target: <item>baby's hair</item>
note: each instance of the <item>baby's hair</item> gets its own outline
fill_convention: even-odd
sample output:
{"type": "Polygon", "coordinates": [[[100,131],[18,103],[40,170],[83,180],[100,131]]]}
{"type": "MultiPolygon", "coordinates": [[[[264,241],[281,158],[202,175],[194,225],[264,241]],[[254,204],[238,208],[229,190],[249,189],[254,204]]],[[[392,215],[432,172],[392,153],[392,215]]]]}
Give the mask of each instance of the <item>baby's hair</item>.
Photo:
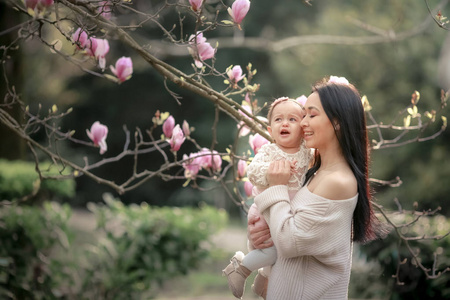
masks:
{"type": "Polygon", "coordinates": [[[275,99],[273,103],[270,105],[267,116],[268,122],[268,123],[270,126],[272,114],[274,109],[278,104],[289,101],[290,102],[292,102],[298,104],[301,109],[303,110],[304,108],[299,102],[294,99],[287,97],[282,97],[275,99]]]}

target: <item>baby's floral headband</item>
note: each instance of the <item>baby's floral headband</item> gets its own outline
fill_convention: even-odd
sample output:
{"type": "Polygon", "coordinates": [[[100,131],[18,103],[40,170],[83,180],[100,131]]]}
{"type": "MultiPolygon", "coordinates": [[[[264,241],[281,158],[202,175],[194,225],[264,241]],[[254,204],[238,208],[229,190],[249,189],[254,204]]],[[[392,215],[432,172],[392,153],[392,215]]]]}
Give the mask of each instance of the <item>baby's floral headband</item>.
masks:
{"type": "Polygon", "coordinates": [[[329,78],[328,83],[341,84],[345,85],[349,85],[349,81],[344,77],[333,76],[329,76],[331,77],[329,78]]]}
{"type": "Polygon", "coordinates": [[[274,100],[274,101],[271,105],[271,111],[277,105],[282,102],[289,101],[291,101],[300,105],[301,108],[303,108],[304,104],[306,101],[306,96],[302,95],[302,96],[295,99],[294,99],[287,97],[280,97],[274,100]]]}
{"type": "Polygon", "coordinates": [[[280,97],[276,99],[275,99],[273,103],[270,105],[273,107],[277,105],[281,102],[287,101],[290,99],[287,97],[280,97]]]}

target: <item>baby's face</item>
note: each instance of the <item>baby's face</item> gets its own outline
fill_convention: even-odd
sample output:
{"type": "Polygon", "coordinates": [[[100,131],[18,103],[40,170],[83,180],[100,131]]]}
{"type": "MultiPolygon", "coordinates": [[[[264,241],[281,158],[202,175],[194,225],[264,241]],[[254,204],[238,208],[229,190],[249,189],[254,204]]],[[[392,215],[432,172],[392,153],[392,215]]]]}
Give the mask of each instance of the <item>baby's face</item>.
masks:
{"type": "Polygon", "coordinates": [[[285,101],[287,102],[282,102],[276,105],[273,110],[270,122],[270,126],[268,128],[269,132],[277,145],[284,151],[288,153],[294,153],[298,151],[302,140],[302,129],[300,123],[304,115],[304,110],[298,104],[291,101],[285,101]]]}

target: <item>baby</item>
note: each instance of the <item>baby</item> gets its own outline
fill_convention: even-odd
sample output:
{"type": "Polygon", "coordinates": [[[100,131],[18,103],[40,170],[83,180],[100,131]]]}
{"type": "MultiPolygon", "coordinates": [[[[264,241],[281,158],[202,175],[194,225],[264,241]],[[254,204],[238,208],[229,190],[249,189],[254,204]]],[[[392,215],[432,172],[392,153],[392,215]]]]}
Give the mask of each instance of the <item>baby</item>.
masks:
{"type": "MultiPolygon", "coordinates": [[[[304,183],[305,175],[308,169],[311,158],[311,151],[304,145],[302,129],[300,123],[304,115],[303,107],[296,100],[284,97],[275,100],[272,104],[269,109],[267,118],[269,123],[267,129],[274,141],[273,143],[262,146],[251,162],[247,169],[247,174],[250,181],[254,186],[252,193],[254,197],[268,187],[266,175],[270,162],[278,160],[288,160],[291,164],[292,174],[288,185],[289,195],[291,200],[304,183]]],[[[235,297],[240,299],[243,294],[247,277],[254,271],[260,269],[252,287],[254,292],[265,299],[266,288],[271,266],[274,264],[277,258],[277,252],[275,246],[269,248],[252,250],[246,256],[240,250],[232,257],[230,264],[222,271],[227,277],[230,289],[235,297]]],[[[249,209],[248,216],[254,215],[258,215],[260,218],[258,222],[266,222],[264,218],[258,210],[254,203],[249,209]]]]}

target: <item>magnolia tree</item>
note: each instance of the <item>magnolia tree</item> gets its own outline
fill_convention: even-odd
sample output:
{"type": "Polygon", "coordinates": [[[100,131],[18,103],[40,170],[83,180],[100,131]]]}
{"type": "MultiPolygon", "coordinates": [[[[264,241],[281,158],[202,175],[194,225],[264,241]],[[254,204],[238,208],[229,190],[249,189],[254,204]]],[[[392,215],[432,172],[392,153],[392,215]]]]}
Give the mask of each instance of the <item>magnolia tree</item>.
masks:
{"type": "MultiPolygon", "coordinates": [[[[20,13],[24,19],[2,33],[16,32],[16,36],[9,44],[1,45],[3,76],[7,89],[0,107],[0,121],[24,141],[35,158],[37,171],[42,180],[50,176],[40,168],[40,160],[44,156],[54,162],[61,170],[59,178],[86,176],[99,183],[109,186],[120,194],[132,190],[156,177],[166,180],[178,180],[181,185],[201,189],[199,181],[212,181],[225,190],[230,199],[246,210],[252,187],[246,176],[246,167],[261,146],[272,141],[266,130],[266,120],[261,114],[267,103],[259,103],[256,98],[260,85],[254,82],[256,73],[251,63],[245,66],[236,65],[231,62],[228,68],[221,70],[215,67],[217,53],[221,48],[221,43],[212,43],[208,36],[215,29],[242,29],[254,3],[247,0],[222,1],[198,0],[161,1],[155,5],[138,5],[126,0],[24,0],[3,0],[7,5],[20,13]],[[183,98],[172,90],[168,83],[172,83],[183,89],[193,92],[211,104],[211,113],[215,116],[211,145],[199,145],[195,138],[195,133],[187,120],[175,120],[171,112],[157,111],[148,127],[143,129],[137,128],[133,134],[124,126],[126,137],[122,151],[118,153],[108,153],[108,124],[103,124],[98,119],[83,135],[54,125],[71,113],[71,109],[61,112],[55,104],[48,112],[41,109],[34,111],[25,104],[10,77],[9,65],[15,51],[25,46],[29,40],[39,40],[42,45],[88,73],[120,84],[133,78],[133,62],[131,57],[106,58],[111,46],[128,47],[164,78],[164,87],[178,104],[183,105],[183,98]],[[164,42],[170,51],[183,51],[192,58],[191,73],[185,73],[158,58],[151,48],[137,42],[138,31],[150,23],[158,26],[164,35],[164,42]],[[134,162],[129,166],[133,171],[130,177],[119,183],[95,175],[93,170],[107,164],[114,164],[126,157],[132,157],[134,162]],[[72,159],[59,154],[58,145],[61,141],[100,149],[96,162],[85,159],[83,164],[78,164],[72,159]],[[221,112],[236,122],[235,142],[224,149],[216,149],[219,116],[221,112]],[[164,160],[155,170],[139,165],[139,157],[150,153],[164,160]],[[163,26],[162,19],[167,14],[178,15],[179,23],[167,28],[163,26]],[[191,143],[197,150],[191,153],[180,153],[180,147],[186,143],[191,143]],[[221,90],[212,88],[209,79],[221,78],[224,84],[221,90]],[[23,117],[17,119],[9,112],[12,107],[20,108],[23,117]],[[33,136],[38,132],[45,132],[46,142],[38,142],[33,136]],[[51,29],[60,37],[49,41],[45,32],[51,29]],[[62,41],[72,44],[70,52],[62,49],[62,41]],[[188,22],[193,30],[186,33],[184,24],[188,22]],[[248,142],[249,148],[242,149],[242,141],[248,142]]],[[[410,104],[389,124],[378,122],[366,96],[361,98],[369,121],[368,127],[375,133],[372,144],[374,150],[434,139],[446,129],[447,121],[442,113],[448,98],[448,92],[443,90],[434,110],[421,112],[418,105],[420,94],[414,90],[410,104]],[[439,128],[430,125],[440,122],[439,128]]],[[[412,226],[420,219],[432,215],[435,211],[408,211],[401,209],[400,213],[414,217],[409,221],[399,221],[396,217],[397,212],[390,212],[377,205],[380,214],[392,227],[394,232],[410,251],[411,259],[424,271],[428,278],[436,278],[450,269],[439,267],[436,263],[431,266],[422,265],[419,255],[411,244],[419,240],[429,239],[440,240],[449,234],[431,236],[426,233],[421,236],[406,235],[402,229],[412,226]]],[[[430,9],[430,19],[446,30],[447,22],[441,12],[430,9]]],[[[397,178],[392,180],[370,179],[375,183],[393,186],[401,184],[401,180],[397,178]]],[[[407,34],[379,36],[376,42],[407,38],[407,34]]],[[[373,43],[375,38],[361,38],[360,42],[373,43]]],[[[290,43],[303,43],[306,39],[291,39],[290,43]]],[[[297,100],[304,103],[306,96],[300,96],[297,100]]],[[[253,45],[258,45],[258,38],[252,38],[253,45]]],[[[287,40],[277,45],[285,48],[287,40]]],[[[250,46],[244,37],[243,44],[250,46]]]]}

